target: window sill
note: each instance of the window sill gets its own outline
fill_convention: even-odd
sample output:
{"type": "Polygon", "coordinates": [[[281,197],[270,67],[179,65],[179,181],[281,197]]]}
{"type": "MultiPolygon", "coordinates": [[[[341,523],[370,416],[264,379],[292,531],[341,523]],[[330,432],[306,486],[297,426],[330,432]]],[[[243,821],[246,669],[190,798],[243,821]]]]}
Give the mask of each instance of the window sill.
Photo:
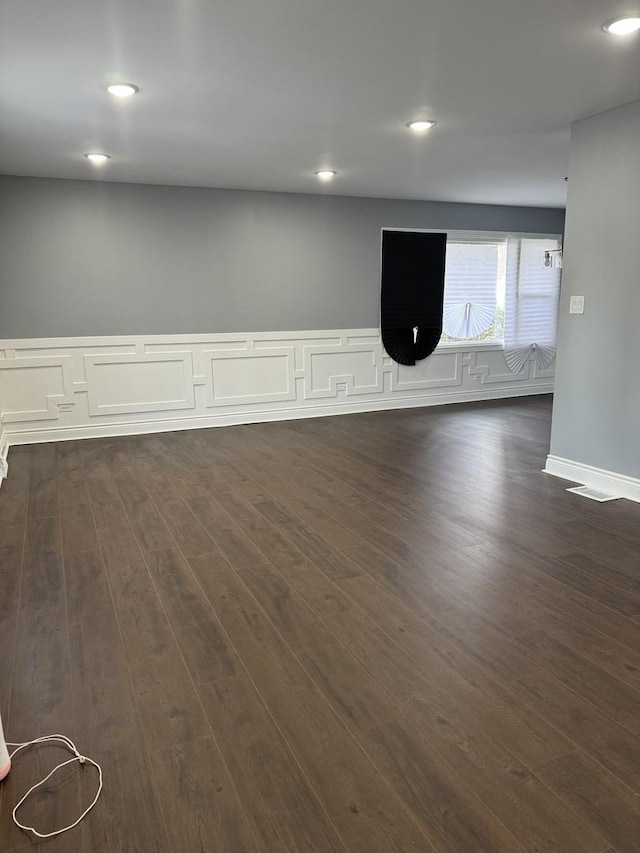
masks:
{"type": "Polygon", "coordinates": [[[435,351],[462,351],[483,350],[504,351],[504,343],[499,341],[477,341],[475,342],[443,342],[438,344],[435,351]]]}

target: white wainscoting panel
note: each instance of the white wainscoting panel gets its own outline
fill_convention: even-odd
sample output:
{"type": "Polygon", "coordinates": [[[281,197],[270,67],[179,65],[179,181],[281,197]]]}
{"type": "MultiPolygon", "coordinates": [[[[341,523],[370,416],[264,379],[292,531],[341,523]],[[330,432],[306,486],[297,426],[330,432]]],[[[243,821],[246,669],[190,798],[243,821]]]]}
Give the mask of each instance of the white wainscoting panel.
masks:
{"type": "Polygon", "coordinates": [[[241,351],[207,350],[203,354],[207,361],[207,370],[205,374],[207,393],[207,406],[223,406],[231,404],[253,404],[296,400],[295,375],[295,347],[252,349],[241,351]]]}
{"type": "Polygon", "coordinates": [[[171,353],[94,355],[90,354],[84,356],[89,415],[95,416],[110,414],[127,414],[147,412],[162,412],[195,407],[192,358],[192,351],[171,353]]]}
{"type": "Polygon", "coordinates": [[[381,342],[362,344],[358,342],[342,343],[337,346],[329,347],[304,346],[304,370],[305,386],[304,396],[305,400],[332,398],[337,398],[342,391],[351,397],[372,393],[379,394],[383,392],[383,384],[381,368],[381,342]]]}
{"type": "Polygon", "coordinates": [[[507,367],[499,345],[461,346],[443,345],[429,358],[412,367],[397,365],[385,353],[378,329],[199,335],[166,335],[0,341],[0,451],[12,444],[195,428],[477,400],[552,392],[553,368],[539,372],[532,357],[518,375],[512,375],[507,367]]]}
{"type": "Polygon", "coordinates": [[[0,360],[2,371],[0,375],[0,401],[4,401],[2,405],[2,419],[4,423],[47,420],[56,420],[58,416],[58,405],[72,402],[72,386],[70,368],[70,357],[66,355],[59,355],[53,358],[39,357],[30,357],[0,360]]]}
{"type": "Polygon", "coordinates": [[[419,362],[414,366],[407,366],[393,363],[391,387],[392,391],[423,390],[438,388],[456,388],[463,385],[463,368],[464,352],[449,350],[435,351],[430,357],[419,362]]]}

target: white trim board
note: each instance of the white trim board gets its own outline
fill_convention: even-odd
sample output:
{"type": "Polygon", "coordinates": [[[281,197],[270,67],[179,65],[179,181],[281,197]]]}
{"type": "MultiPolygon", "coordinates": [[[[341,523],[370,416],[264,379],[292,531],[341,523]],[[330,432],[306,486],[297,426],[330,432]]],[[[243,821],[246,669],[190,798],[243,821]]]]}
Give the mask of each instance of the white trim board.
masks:
{"type": "Polygon", "coordinates": [[[7,446],[104,437],[145,434],[247,424],[331,416],[408,408],[423,407],[508,398],[553,393],[553,386],[540,386],[540,390],[493,390],[480,394],[446,394],[377,401],[366,405],[358,403],[335,406],[308,406],[268,411],[259,411],[197,417],[177,418],[138,422],[123,422],[30,430],[7,434],[7,446]]]}
{"type": "Polygon", "coordinates": [[[176,335],[151,335],[13,340],[0,340],[0,442],[11,445],[200,428],[502,398],[553,392],[554,369],[540,370],[532,357],[518,374],[510,373],[500,346],[445,345],[413,367],[398,366],[384,352],[379,329],[342,329],[338,330],[176,335]]]}
{"type": "Polygon", "coordinates": [[[7,460],[9,448],[9,442],[5,431],[0,423],[0,488],[2,485],[3,480],[6,475],[8,467],[8,462],[7,460]]]}
{"type": "Polygon", "coordinates": [[[584,485],[601,491],[640,503],[640,479],[632,477],[552,455],[548,455],[544,472],[557,477],[584,485]]]}

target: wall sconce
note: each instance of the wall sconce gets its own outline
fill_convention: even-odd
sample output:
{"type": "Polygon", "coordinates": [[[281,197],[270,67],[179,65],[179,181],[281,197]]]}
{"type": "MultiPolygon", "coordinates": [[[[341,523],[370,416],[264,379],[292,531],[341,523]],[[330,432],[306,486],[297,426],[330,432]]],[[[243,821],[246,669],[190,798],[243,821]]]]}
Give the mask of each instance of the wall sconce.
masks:
{"type": "Polygon", "coordinates": [[[558,249],[556,250],[549,250],[545,251],[545,267],[558,268],[562,268],[563,265],[562,260],[562,249],[558,249]]]}

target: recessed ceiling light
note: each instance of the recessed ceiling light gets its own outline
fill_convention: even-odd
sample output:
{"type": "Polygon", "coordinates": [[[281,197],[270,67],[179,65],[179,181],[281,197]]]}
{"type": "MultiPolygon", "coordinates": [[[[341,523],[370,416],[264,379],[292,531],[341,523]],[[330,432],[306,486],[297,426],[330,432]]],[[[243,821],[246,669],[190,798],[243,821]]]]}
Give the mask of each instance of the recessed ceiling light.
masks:
{"type": "Polygon", "coordinates": [[[635,13],[616,18],[605,23],[602,28],[605,32],[617,35],[625,35],[630,34],[640,29],[640,13],[635,13]]]}
{"type": "Polygon", "coordinates": [[[333,170],[320,170],[315,172],[315,174],[320,180],[327,181],[331,180],[332,178],[336,176],[337,172],[333,170]]]}
{"type": "Polygon", "coordinates": [[[138,87],[131,83],[117,82],[119,83],[105,84],[103,88],[104,88],[106,92],[118,98],[127,98],[135,94],[139,91],[138,87]]]}
{"type": "Polygon", "coordinates": [[[408,122],[406,126],[413,131],[418,132],[423,132],[428,130],[432,128],[436,125],[436,121],[426,120],[416,120],[414,121],[408,122]]]}
{"type": "Polygon", "coordinates": [[[94,152],[96,153],[85,153],[84,157],[94,164],[102,164],[111,158],[109,154],[94,152]]]}

